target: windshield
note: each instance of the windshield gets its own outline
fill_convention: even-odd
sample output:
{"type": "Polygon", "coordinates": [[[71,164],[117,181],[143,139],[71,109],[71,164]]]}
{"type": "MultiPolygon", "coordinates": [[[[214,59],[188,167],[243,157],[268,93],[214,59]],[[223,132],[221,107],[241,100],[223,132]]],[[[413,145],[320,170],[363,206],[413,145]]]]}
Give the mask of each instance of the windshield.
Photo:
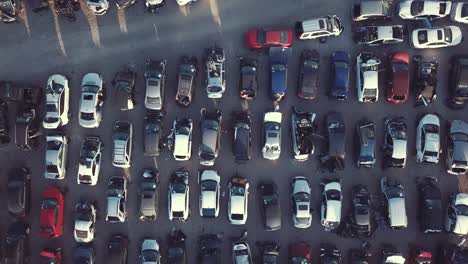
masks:
{"type": "Polygon", "coordinates": [[[99,87],[94,85],[86,85],[82,87],[82,91],[84,92],[93,93],[97,93],[99,91],[99,87]]]}
{"type": "Polygon", "coordinates": [[[445,28],[443,29],[444,33],[445,39],[444,38],[445,42],[451,43],[452,41],[452,34],[451,29],[447,28],[445,28]]]}
{"type": "Polygon", "coordinates": [[[295,198],[296,202],[309,202],[309,194],[308,194],[304,192],[300,192],[295,194],[295,198]]]}
{"type": "Polygon", "coordinates": [[[426,124],[425,126],[424,124],[424,129],[426,133],[433,133],[438,134],[439,132],[439,126],[432,124],[426,124]]]}
{"type": "Polygon", "coordinates": [[[156,261],[159,254],[157,251],[153,250],[145,250],[141,253],[141,257],[144,263],[145,262],[154,262],[156,261]]]}
{"type": "Polygon", "coordinates": [[[234,196],[244,196],[245,192],[245,188],[242,186],[237,185],[233,185],[231,188],[231,194],[234,196]]]}
{"type": "Polygon", "coordinates": [[[394,73],[397,72],[408,72],[408,64],[407,64],[404,62],[395,62],[393,63],[392,64],[392,70],[394,73]]]}
{"type": "Polygon", "coordinates": [[[455,208],[458,216],[459,215],[468,216],[468,206],[464,205],[456,205],[455,208]]]}
{"type": "Polygon", "coordinates": [[[45,199],[44,201],[43,199],[42,205],[42,209],[53,209],[58,206],[58,201],[55,199],[45,199]]]}
{"type": "Polygon", "coordinates": [[[185,193],[186,187],[186,185],[181,183],[177,183],[173,184],[173,191],[176,193],[185,193]]]}

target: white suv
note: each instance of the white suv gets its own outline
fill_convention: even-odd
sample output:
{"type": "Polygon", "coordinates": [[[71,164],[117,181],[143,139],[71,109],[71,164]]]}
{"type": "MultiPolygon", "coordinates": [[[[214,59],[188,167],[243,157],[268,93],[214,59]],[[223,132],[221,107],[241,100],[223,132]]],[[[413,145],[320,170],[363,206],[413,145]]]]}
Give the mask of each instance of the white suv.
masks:
{"type": "Polygon", "coordinates": [[[47,129],[55,129],[59,127],[68,124],[69,120],[69,88],[68,79],[64,76],[56,74],[50,77],[47,82],[46,92],[46,96],[45,115],[43,122],[43,127],[47,129]]]}
{"type": "Polygon", "coordinates": [[[88,73],[83,77],[81,86],[82,92],[81,96],[80,105],[79,122],[80,126],[87,128],[94,128],[98,127],[101,121],[102,117],[102,113],[101,109],[103,104],[103,79],[99,74],[95,73],[88,73]]]}
{"type": "Polygon", "coordinates": [[[199,175],[200,194],[199,201],[199,206],[200,216],[204,217],[213,218],[218,217],[219,213],[220,184],[220,177],[217,171],[213,170],[203,170],[199,175]]]}
{"type": "Polygon", "coordinates": [[[66,172],[66,164],[68,148],[68,139],[65,135],[52,135],[46,136],[45,170],[44,177],[47,179],[64,179],[66,172]]]}

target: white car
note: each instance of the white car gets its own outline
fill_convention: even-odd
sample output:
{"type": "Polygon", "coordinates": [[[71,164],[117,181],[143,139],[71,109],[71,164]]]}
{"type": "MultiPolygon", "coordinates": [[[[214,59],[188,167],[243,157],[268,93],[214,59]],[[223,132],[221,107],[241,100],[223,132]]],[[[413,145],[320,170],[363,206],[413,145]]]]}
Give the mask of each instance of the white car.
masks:
{"type": "Polygon", "coordinates": [[[155,110],[159,111],[163,108],[164,94],[166,83],[166,60],[147,60],[145,68],[145,74],[144,74],[146,86],[145,95],[145,108],[149,110],[155,110]]]}
{"type": "Polygon", "coordinates": [[[281,130],[282,112],[266,112],[264,116],[263,127],[263,145],[262,150],[263,158],[270,160],[276,160],[280,157],[281,151],[281,130]]]}
{"type": "Polygon", "coordinates": [[[196,0],[176,0],[179,6],[183,6],[189,4],[193,2],[196,2],[196,0]]]}
{"type": "Polygon", "coordinates": [[[456,26],[444,26],[446,27],[423,28],[417,29],[412,31],[411,38],[411,42],[413,47],[417,49],[435,48],[439,48],[455,46],[461,43],[463,38],[461,29],[456,26]]]}
{"type": "Polygon", "coordinates": [[[188,180],[189,176],[188,172],[184,171],[177,171],[171,176],[169,185],[168,196],[168,205],[169,219],[172,220],[187,221],[190,213],[189,208],[189,184],[188,180]]]}
{"type": "Polygon", "coordinates": [[[56,74],[50,77],[47,82],[46,93],[45,116],[43,122],[43,127],[46,129],[55,129],[61,126],[65,126],[69,121],[69,88],[68,79],[64,76],[56,74]]]}
{"type": "Polygon", "coordinates": [[[93,186],[96,185],[100,171],[101,166],[102,148],[102,143],[98,137],[87,137],[83,142],[81,147],[80,154],[80,159],[78,167],[78,171],[77,180],[78,184],[84,184],[93,186]]]}
{"type": "Polygon", "coordinates": [[[81,202],[76,205],[75,210],[75,214],[74,235],[75,241],[79,243],[87,243],[92,242],[94,238],[96,217],[96,209],[93,203],[89,202],[81,202]]]}
{"type": "Polygon", "coordinates": [[[249,186],[249,182],[243,177],[239,176],[235,176],[231,178],[231,179],[228,185],[229,192],[228,205],[228,217],[231,224],[236,225],[243,225],[246,223],[248,215],[248,202],[249,186]]]}
{"type": "Polygon", "coordinates": [[[461,23],[468,24],[468,2],[456,2],[458,3],[453,3],[450,16],[452,21],[461,23]]]}
{"type": "Polygon", "coordinates": [[[83,77],[82,82],[81,88],[82,90],[80,102],[79,121],[80,126],[87,128],[94,128],[98,127],[101,121],[102,117],[103,93],[103,79],[99,74],[95,73],[88,73],[83,77]]]}
{"type": "Polygon", "coordinates": [[[204,217],[213,218],[218,217],[219,213],[220,184],[220,176],[217,171],[213,170],[203,170],[199,176],[200,193],[199,202],[199,208],[200,216],[204,217]]]}
{"type": "Polygon", "coordinates": [[[176,161],[183,161],[190,160],[191,157],[192,139],[193,122],[192,119],[185,118],[183,119],[176,119],[173,124],[173,131],[172,129],[174,143],[173,146],[173,156],[176,161]]]}
{"type": "Polygon", "coordinates": [[[233,252],[233,263],[236,264],[253,264],[251,252],[249,244],[245,241],[238,241],[233,243],[232,254],[233,252]]]}
{"type": "Polygon", "coordinates": [[[127,198],[127,180],[125,176],[114,176],[109,179],[107,190],[107,207],[106,220],[107,222],[116,223],[120,222],[121,223],[125,222],[127,218],[126,202],[127,198]]]}
{"type": "Polygon", "coordinates": [[[447,208],[446,227],[447,232],[453,233],[462,236],[466,236],[468,233],[468,194],[464,193],[459,193],[449,198],[450,202],[447,208]]]}
{"type": "Polygon", "coordinates": [[[440,1],[424,0],[426,1],[418,0],[407,0],[401,2],[399,6],[399,16],[403,19],[422,19],[426,18],[431,19],[436,19],[444,17],[449,15],[452,5],[451,1],[440,1]]]}
{"type": "Polygon", "coordinates": [[[292,198],[293,218],[294,226],[297,228],[306,228],[310,227],[312,219],[311,198],[311,189],[309,180],[303,176],[297,176],[292,179],[292,198]]]}
{"type": "Polygon", "coordinates": [[[370,52],[362,52],[357,56],[356,83],[357,81],[358,98],[359,102],[375,102],[378,100],[379,92],[379,80],[378,76],[379,70],[379,66],[381,63],[380,59],[370,52]]]}
{"type": "Polygon", "coordinates": [[[426,114],[420,121],[417,129],[416,146],[417,154],[416,161],[421,162],[438,163],[439,159],[440,149],[440,122],[439,118],[435,115],[431,114],[426,114]]]}
{"type": "Polygon", "coordinates": [[[114,123],[113,140],[113,160],[112,162],[113,166],[123,168],[128,168],[131,166],[131,162],[133,130],[133,126],[131,122],[125,121],[118,121],[114,123]]]}
{"type": "Polygon", "coordinates": [[[68,147],[68,138],[63,135],[55,134],[57,135],[52,135],[46,136],[45,170],[44,177],[47,179],[64,179],[66,174],[66,166],[68,147]]]}
{"type": "Polygon", "coordinates": [[[341,188],[341,184],[337,181],[331,181],[323,184],[322,198],[321,203],[321,223],[325,228],[326,232],[327,231],[335,230],[339,225],[341,221],[342,196],[341,188]]]}

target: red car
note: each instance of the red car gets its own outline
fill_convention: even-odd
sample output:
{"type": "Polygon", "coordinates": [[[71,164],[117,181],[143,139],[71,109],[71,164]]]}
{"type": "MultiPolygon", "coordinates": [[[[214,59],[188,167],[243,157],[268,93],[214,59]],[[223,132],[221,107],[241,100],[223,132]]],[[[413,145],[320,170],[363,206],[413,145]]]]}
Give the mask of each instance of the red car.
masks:
{"type": "Polygon", "coordinates": [[[51,237],[56,238],[62,235],[63,229],[64,205],[64,198],[62,193],[57,188],[53,187],[48,187],[43,193],[40,215],[40,237],[51,237]]]}
{"type": "Polygon", "coordinates": [[[387,92],[387,100],[391,102],[396,104],[400,104],[406,102],[408,98],[410,81],[409,64],[410,61],[409,54],[405,52],[399,52],[394,54],[393,54],[390,60],[390,75],[388,87],[387,92]]]}
{"type": "Polygon", "coordinates": [[[62,264],[62,256],[61,249],[44,249],[40,252],[40,256],[39,263],[42,264],[62,264]]]}
{"type": "Polygon", "coordinates": [[[293,244],[289,245],[289,263],[294,264],[310,264],[311,262],[311,254],[312,250],[310,245],[306,242],[305,241],[301,241],[293,244]]]}
{"type": "Polygon", "coordinates": [[[293,38],[293,33],[291,29],[283,30],[274,30],[254,29],[250,29],[246,34],[246,43],[249,48],[253,49],[257,49],[277,46],[282,47],[291,47],[293,38]]]}

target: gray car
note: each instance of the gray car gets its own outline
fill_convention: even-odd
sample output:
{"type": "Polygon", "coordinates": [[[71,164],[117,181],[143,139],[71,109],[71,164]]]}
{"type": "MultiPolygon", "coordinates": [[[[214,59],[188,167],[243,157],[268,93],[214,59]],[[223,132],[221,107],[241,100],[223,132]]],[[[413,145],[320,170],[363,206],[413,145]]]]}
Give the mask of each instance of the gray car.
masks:
{"type": "Polygon", "coordinates": [[[213,166],[216,159],[218,155],[220,147],[221,130],[221,126],[222,114],[218,109],[216,112],[207,113],[204,107],[201,111],[201,137],[201,144],[199,148],[199,157],[201,165],[209,166],[213,166]]]}
{"type": "Polygon", "coordinates": [[[112,163],[114,167],[128,168],[130,167],[132,147],[133,127],[131,122],[125,121],[118,121],[114,124],[113,139],[113,159],[112,163]]]}
{"type": "Polygon", "coordinates": [[[139,191],[140,197],[140,220],[144,221],[149,220],[156,220],[158,215],[159,187],[159,175],[157,171],[145,170],[143,173],[139,191]]]}
{"type": "Polygon", "coordinates": [[[209,98],[221,98],[225,91],[225,71],[224,67],[225,61],[224,50],[218,47],[212,47],[207,50],[206,68],[207,76],[207,85],[206,90],[209,98]]]}
{"type": "Polygon", "coordinates": [[[447,172],[451,174],[458,175],[466,174],[468,170],[468,125],[466,122],[459,120],[455,120],[450,122],[450,128],[447,145],[447,172]]]}
{"type": "Polygon", "coordinates": [[[376,159],[375,153],[376,143],[375,126],[373,122],[364,119],[358,122],[356,133],[357,131],[357,139],[359,147],[358,154],[357,165],[359,168],[363,167],[367,168],[371,168],[374,166],[376,159]]]}
{"type": "Polygon", "coordinates": [[[95,249],[89,246],[80,245],[75,249],[74,256],[74,263],[79,263],[94,264],[96,263],[95,256],[95,249]]]}
{"type": "Polygon", "coordinates": [[[159,249],[159,245],[157,241],[154,239],[148,238],[146,238],[142,240],[140,255],[138,261],[139,264],[160,264],[161,262],[161,257],[159,249]]]}
{"type": "Polygon", "coordinates": [[[166,60],[147,60],[145,67],[145,72],[144,74],[146,87],[145,102],[145,108],[149,110],[161,110],[163,106],[164,93],[166,82],[166,60]]]}
{"type": "Polygon", "coordinates": [[[387,210],[388,210],[388,220],[389,224],[392,229],[403,229],[407,227],[407,218],[405,196],[404,186],[397,181],[390,182],[388,178],[386,177],[381,179],[381,189],[385,197],[387,210]]]}

